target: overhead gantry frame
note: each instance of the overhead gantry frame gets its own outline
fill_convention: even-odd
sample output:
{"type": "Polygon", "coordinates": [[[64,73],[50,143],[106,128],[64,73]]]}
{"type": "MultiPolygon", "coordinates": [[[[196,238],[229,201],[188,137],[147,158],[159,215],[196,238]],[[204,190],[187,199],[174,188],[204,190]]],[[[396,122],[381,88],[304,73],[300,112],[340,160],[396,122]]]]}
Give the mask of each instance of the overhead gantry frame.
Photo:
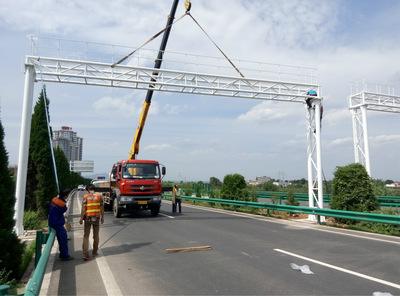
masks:
{"type": "Polygon", "coordinates": [[[35,81],[88,85],[146,90],[150,89],[158,91],[231,97],[251,99],[290,102],[303,104],[306,109],[307,135],[308,144],[307,149],[307,159],[309,198],[309,206],[323,208],[322,176],[321,159],[320,130],[321,97],[308,97],[307,92],[311,89],[315,89],[319,95],[319,85],[313,84],[255,79],[173,70],[157,69],[158,76],[154,75],[156,69],[143,67],[124,65],[110,66],[113,64],[88,61],[36,56],[27,56],[25,63],[25,84],[21,128],[16,192],[16,228],[17,234],[22,234],[24,228],[22,223],[24,207],[29,143],[32,112],[33,89],[35,81]],[[304,103],[309,98],[309,104],[304,103]]]}
{"type": "Polygon", "coordinates": [[[353,142],[355,161],[357,163],[361,163],[366,169],[369,175],[371,176],[371,170],[369,148],[367,116],[367,110],[394,113],[400,113],[400,96],[396,96],[391,94],[386,94],[378,92],[371,92],[365,90],[352,94],[349,98],[349,108],[352,115],[353,137],[353,142]]]}

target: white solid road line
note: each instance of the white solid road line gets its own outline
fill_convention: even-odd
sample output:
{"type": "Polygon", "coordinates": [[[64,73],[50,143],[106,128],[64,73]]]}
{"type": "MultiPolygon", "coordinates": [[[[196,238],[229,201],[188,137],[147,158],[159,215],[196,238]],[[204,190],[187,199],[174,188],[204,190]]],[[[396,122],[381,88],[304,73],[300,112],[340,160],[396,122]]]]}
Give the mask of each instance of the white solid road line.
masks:
{"type": "Polygon", "coordinates": [[[318,264],[332,269],[346,273],[375,282],[398,289],[400,289],[400,284],[393,283],[388,281],[377,278],[360,273],[343,268],[333,265],[326,263],[313,259],[303,256],[279,249],[275,249],[273,250],[291,256],[296,257],[304,260],[318,264]]]}
{"type": "MultiPolygon", "coordinates": [[[[104,285],[107,293],[109,295],[123,295],[118,285],[103,253],[100,247],[98,250],[99,257],[98,255],[95,260],[97,264],[104,285]]],[[[81,213],[81,204],[79,198],[77,198],[78,203],[79,213],[81,213]]]]}
{"type": "Polygon", "coordinates": [[[163,213],[159,213],[159,215],[161,215],[167,217],[171,219],[175,219],[175,217],[171,216],[168,215],[163,213]]]}

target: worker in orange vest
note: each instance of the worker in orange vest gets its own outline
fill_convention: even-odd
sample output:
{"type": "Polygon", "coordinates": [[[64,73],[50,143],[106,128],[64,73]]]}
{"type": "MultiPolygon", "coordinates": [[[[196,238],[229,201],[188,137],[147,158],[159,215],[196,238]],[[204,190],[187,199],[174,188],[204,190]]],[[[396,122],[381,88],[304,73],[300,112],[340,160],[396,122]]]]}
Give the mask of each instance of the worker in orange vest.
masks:
{"type": "Polygon", "coordinates": [[[88,193],[83,196],[81,216],[79,223],[82,224],[84,220],[84,235],[82,248],[83,250],[83,258],[85,261],[90,259],[88,250],[89,246],[89,237],[91,228],[93,228],[93,249],[92,253],[93,257],[98,256],[99,235],[99,231],[100,223],[103,224],[104,222],[104,209],[103,200],[101,195],[94,192],[94,187],[92,184],[87,186],[88,193]]]}

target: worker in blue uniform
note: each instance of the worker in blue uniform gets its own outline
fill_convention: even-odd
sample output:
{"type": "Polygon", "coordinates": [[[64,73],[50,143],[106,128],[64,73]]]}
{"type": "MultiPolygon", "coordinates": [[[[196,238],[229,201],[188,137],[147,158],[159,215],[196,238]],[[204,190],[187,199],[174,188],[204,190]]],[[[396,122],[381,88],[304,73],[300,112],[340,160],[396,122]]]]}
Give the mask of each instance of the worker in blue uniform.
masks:
{"type": "Polygon", "coordinates": [[[68,195],[69,191],[65,189],[65,191],[60,192],[60,194],[52,199],[49,209],[49,213],[48,220],[49,227],[53,228],[56,232],[56,236],[59,244],[59,248],[60,254],[59,256],[62,261],[66,261],[74,259],[70,255],[68,251],[68,241],[67,234],[66,230],[64,226],[65,222],[64,213],[66,212],[67,208],[65,199],[68,195]]]}

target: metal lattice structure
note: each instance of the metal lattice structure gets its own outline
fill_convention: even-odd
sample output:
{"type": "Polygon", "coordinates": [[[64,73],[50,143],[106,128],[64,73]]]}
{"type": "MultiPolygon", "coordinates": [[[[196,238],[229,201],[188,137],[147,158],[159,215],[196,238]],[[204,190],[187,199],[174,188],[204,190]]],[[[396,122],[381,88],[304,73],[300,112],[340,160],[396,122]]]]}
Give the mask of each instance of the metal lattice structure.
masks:
{"type": "Polygon", "coordinates": [[[306,92],[311,89],[317,89],[320,87],[315,84],[306,84],[243,78],[239,77],[216,75],[200,73],[161,69],[157,71],[159,75],[154,75],[155,70],[151,68],[132,66],[118,65],[112,68],[110,64],[96,62],[60,59],[56,58],[38,57],[28,56],[26,59],[26,64],[34,67],[37,81],[101,86],[110,87],[138,89],[145,90],[152,89],[160,91],[219,96],[281,101],[291,101],[304,103],[306,92]],[[156,79],[156,82],[150,83],[151,78],[156,79]]]}
{"type": "Polygon", "coordinates": [[[153,89],[158,91],[239,98],[291,102],[306,106],[307,137],[308,141],[307,160],[310,207],[323,207],[322,176],[320,138],[320,125],[321,97],[308,97],[307,93],[311,88],[319,93],[319,85],[314,83],[245,78],[227,75],[212,74],[205,72],[200,72],[165,69],[157,69],[135,65],[118,65],[111,68],[112,63],[96,62],[92,61],[57,57],[36,56],[26,56],[25,67],[25,84],[22,117],[16,195],[16,228],[18,235],[23,232],[22,216],[23,216],[30,131],[34,82],[49,82],[135,89],[153,89]],[[309,99],[309,104],[305,104],[306,99],[309,99]],[[152,77],[156,81],[150,83],[152,77]]]}
{"type": "Polygon", "coordinates": [[[400,113],[400,96],[395,95],[394,88],[388,87],[376,86],[374,91],[370,91],[367,84],[363,83],[361,91],[352,91],[353,93],[349,98],[349,108],[352,115],[353,135],[353,142],[355,162],[363,164],[371,177],[371,170],[369,149],[367,115],[367,110],[394,113],[400,113]]]}

